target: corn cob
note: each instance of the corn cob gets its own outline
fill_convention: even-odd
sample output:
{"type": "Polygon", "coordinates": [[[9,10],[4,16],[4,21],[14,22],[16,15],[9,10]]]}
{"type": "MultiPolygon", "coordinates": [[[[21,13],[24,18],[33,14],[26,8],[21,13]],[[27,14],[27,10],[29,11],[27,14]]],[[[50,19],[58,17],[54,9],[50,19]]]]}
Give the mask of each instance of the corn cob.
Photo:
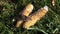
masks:
{"type": "MultiPolygon", "coordinates": [[[[22,14],[21,12],[22,17],[26,16],[26,17],[31,13],[33,9],[33,5],[32,4],[28,4],[22,12],[22,14]]],[[[23,21],[24,20],[21,20],[17,21],[16,27],[20,27],[23,21]]],[[[25,18],[21,18],[23,19],[25,18]]]]}
{"type": "Polygon", "coordinates": [[[38,11],[29,16],[29,18],[26,19],[25,23],[23,24],[23,28],[29,29],[30,26],[34,25],[39,20],[47,13],[48,10],[48,7],[46,6],[45,7],[38,10],[38,11]],[[30,19],[29,19],[30,18],[30,19]]]}

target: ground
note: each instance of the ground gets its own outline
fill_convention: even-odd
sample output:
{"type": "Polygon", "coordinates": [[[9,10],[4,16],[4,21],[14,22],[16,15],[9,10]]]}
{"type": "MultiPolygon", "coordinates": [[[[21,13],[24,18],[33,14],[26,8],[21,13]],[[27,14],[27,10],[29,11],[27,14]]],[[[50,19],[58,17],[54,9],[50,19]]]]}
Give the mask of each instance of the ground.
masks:
{"type": "Polygon", "coordinates": [[[37,33],[46,34],[60,34],[60,0],[55,0],[55,6],[52,6],[52,2],[51,1],[53,0],[0,0],[0,34],[39,34],[37,33]],[[37,22],[34,26],[30,27],[35,29],[31,29],[29,30],[23,29],[20,27],[21,28],[16,28],[15,25],[12,20],[14,18],[17,16],[19,16],[19,14],[24,8],[27,4],[29,4],[30,3],[34,5],[34,8],[32,14],[35,10],[36,11],[40,8],[45,6],[46,4],[49,8],[48,12],[41,20],[37,21],[37,22]]]}

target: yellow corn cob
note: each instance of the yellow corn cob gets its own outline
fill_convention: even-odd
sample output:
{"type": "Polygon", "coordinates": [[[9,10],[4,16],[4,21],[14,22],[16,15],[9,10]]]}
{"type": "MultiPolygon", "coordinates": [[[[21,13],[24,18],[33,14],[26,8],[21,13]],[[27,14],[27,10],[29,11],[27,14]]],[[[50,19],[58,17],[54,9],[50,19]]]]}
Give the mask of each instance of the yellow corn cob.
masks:
{"type": "MultiPolygon", "coordinates": [[[[21,14],[22,15],[27,17],[32,11],[33,9],[33,5],[32,4],[28,4],[25,8],[21,14]]],[[[20,27],[23,21],[24,20],[21,20],[17,21],[16,27],[20,27]]]]}
{"type": "Polygon", "coordinates": [[[33,5],[32,4],[28,4],[24,10],[23,10],[22,14],[26,16],[27,16],[31,13],[33,9],[33,5]]]}
{"type": "Polygon", "coordinates": [[[23,28],[29,29],[30,26],[34,25],[39,20],[47,13],[48,10],[48,7],[46,6],[44,8],[39,9],[38,11],[33,14],[29,16],[29,18],[26,19],[25,23],[23,24],[23,28]],[[29,19],[30,18],[30,19],[29,19]]]}

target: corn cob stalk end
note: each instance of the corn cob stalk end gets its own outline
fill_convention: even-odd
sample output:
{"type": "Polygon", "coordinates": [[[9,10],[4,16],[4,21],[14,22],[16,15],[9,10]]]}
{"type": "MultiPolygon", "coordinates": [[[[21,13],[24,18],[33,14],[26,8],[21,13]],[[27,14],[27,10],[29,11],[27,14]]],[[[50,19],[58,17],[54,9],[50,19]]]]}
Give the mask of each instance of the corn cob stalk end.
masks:
{"type": "Polygon", "coordinates": [[[48,6],[44,6],[43,8],[47,11],[48,11],[48,6]]]}

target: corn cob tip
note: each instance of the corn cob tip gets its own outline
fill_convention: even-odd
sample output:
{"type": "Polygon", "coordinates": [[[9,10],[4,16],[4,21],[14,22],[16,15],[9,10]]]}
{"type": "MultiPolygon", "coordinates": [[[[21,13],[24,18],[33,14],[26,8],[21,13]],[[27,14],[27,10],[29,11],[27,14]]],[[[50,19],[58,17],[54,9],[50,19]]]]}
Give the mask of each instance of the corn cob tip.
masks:
{"type": "Polygon", "coordinates": [[[48,6],[44,6],[43,8],[47,11],[48,11],[48,6]]]}
{"type": "Polygon", "coordinates": [[[32,11],[34,7],[33,4],[28,4],[31,6],[29,6],[31,10],[32,11]]]}

